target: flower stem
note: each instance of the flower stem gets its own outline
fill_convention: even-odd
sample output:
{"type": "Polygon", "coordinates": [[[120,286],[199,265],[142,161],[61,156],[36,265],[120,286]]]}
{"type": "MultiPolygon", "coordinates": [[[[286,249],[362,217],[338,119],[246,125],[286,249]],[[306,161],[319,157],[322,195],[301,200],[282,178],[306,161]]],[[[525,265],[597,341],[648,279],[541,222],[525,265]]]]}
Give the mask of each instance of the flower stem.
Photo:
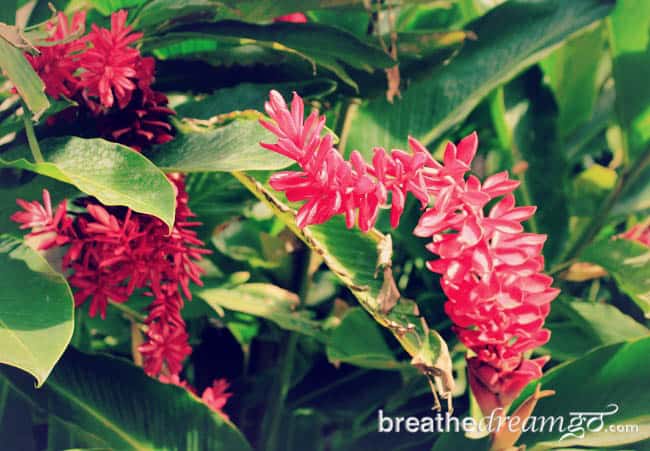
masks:
{"type": "Polygon", "coordinates": [[[32,121],[32,117],[31,113],[23,101],[22,103],[23,107],[23,119],[28,142],[30,149],[36,163],[42,163],[45,161],[41,152],[35,133],[32,121]]]}
{"type": "Polygon", "coordinates": [[[145,316],[133,309],[127,306],[122,303],[117,303],[113,301],[109,301],[110,305],[119,310],[133,321],[139,322],[143,322],[146,318],[145,316]]]}
{"type": "MultiPolygon", "coordinates": [[[[296,350],[298,342],[298,333],[289,331],[283,338],[281,349],[282,360],[280,364],[280,374],[274,385],[269,401],[269,407],[265,415],[263,425],[263,435],[264,439],[263,448],[268,451],[276,451],[280,449],[278,441],[280,429],[284,415],[286,399],[290,389],[296,350]]],[[[302,252],[296,253],[295,267],[297,275],[293,278],[301,304],[305,300],[309,289],[309,264],[311,253],[307,247],[302,252]]]]}

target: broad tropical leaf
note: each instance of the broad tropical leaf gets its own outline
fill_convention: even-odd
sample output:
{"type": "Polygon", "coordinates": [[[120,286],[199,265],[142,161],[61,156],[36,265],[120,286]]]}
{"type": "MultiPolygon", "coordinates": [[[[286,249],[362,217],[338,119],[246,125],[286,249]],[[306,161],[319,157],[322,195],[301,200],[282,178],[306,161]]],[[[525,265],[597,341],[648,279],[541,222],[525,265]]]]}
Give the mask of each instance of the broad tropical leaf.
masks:
{"type": "MultiPolygon", "coordinates": [[[[547,372],[539,381],[544,389],[554,390],[557,394],[539,401],[533,414],[539,418],[563,418],[565,429],[562,433],[558,427],[546,428],[542,431],[525,432],[518,443],[532,450],[540,450],[553,448],[588,447],[598,448],[627,445],[646,439],[650,437],[650,425],[647,414],[647,407],[650,402],[650,390],[646,390],[650,376],[650,368],[646,363],[646,357],[650,351],[650,338],[646,337],[638,340],[626,341],[598,348],[582,357],[558,366],[547,372]],[[603,428],[596,432],[586,428],[584,437],[580,437],[580,431],[574,431],[575,435],[569,434],[560,441],[572,418],[570,412],[612,412],[603,417],[603,428]],[[619,424],[638,425],[638,432],[609,432],[608,427],[619,424]],[[637,390],[632,387],[642,388],[637,390]]],[[[533,382],[523,392],[513,406],[512,410],[524,399],[532,393],[537,382],[533,382]]],[[[601,423],[597,421],[591,424],[597,426],[601,423]]]]}
{"type": "Polygon", "coordinates": [[[219,313],[223,308],[268,319],[282,328],[312,336],[322,341],[325,339],[325,334],[318,322],[310,319],[305,312],[295,311],[299,300],[295,294],[273,285],[261,283],[250,283],[228,288],[208,288],[197,290],[196,294],[219,313]]]}
{"type": "Polygon", "coordinates": [[[68,345],[72,336],[74,324],[73,313],[74,304],[71,291],[64,277],[53,269],[41,255],[22,242],[3,233],[0,237],[0,266],[2,270],[0,281],[0,362],[14,366],[30,373],[36,378],[38,387],[43,384],[68,345]]]}
{"type": "Polygon", "coordinates": [[[517,0],[504,3],[465,27],[477,35],[477,41],[468,41],[459,54],[448,64],[433,71],[430,76],[412,83],[392,105],[380,97],[363,103],[354,115],[346,150],[369,151],[369,145],[380,145],[389,148],[405,146],[408,134],[428,143],[439,138],[444,132],[464,119],[480,101],[496,87],[512,78],[524,69],[544,57],[557,45],[576,32],[606,16],[613,5],[613,1],[587,0],[577,0],[569,2],[558,0],[545,0],[533,2],[517,0]]]}
{"type": "Polygon", "coordinates": [[[605,239],[596,242],[585,248],[580,257],[581,260],[602,266],[616,281],[620,289],[631,297],[643,312],[646,318],[650,318],[650,249],[646,246],[636,242],[624,239],[605,239]]]}
{"type": "Polygon", "coordinates": [[[267,130],[260,126],[257,120],[257,113],[253,113],[251,118],[239,118],[225,125],[217,127],[195,127],[182,132],[173,140],[166,144],[157,147],[149,153],[150,157],[155,164],[164,170],[170,172],[205,172],[220,171],[281,169],[290,165],[292,161],[280,155],[266,151],[259,146],[259,141],[267,141],[273,137],[267,130]]]}
{"type": "Polygon", "coordinates": [[[161,383],[149,377],[139,368],[121,359],[106,356],[84,354],[70,347],[43,388],[36,390],[27,378],[15,371],[3,369],[1,375],[9,381],[11,386],[38,406],[66,424],[71,424],[91,433],[114,449],[149,450],[202,450],[247,451],[251,449],[239,431],[231,423],[212,411],[197,398],[182,388],[161,383]]]}
{"type": "Polygon", "coordinates": [[[100,139],[84,139],[75,137],[46,139],[40,143],[46,161],[42,163],[32,163],[28,157],[29,151],[23,148],[4,153],[0,159],[0,167],[10,167],[24,169],[73,185],[83,192],[95,197],[105,205],[121,205],[129,207],[135,211],[152,215],[158,217],[171,227],[174,223],[175,207],[175,194],[171,183],[160,170],[142,155],[127,147],[100,139]]]}

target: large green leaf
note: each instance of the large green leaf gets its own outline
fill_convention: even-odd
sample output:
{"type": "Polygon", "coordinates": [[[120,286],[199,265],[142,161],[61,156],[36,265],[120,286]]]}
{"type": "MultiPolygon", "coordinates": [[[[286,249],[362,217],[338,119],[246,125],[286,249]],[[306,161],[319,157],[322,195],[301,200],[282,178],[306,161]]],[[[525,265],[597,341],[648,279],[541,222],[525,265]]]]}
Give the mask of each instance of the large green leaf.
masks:
{"type": "Polygon", "coordinates": [[[341,63],[367,71],[394,66],[395,62],[384,51],[361,40],[349,32],[337,28],[315,23],[298,24],[288,23],[275,23],[267,25],[259,25],[233,21],[222,21],[212,24],[193,24],[174,28],[169,32],[157,37],[146,38],[144,45],[147,50],[164,47],[190,39],[212,39],[221,44],[257,45],[304,58],[308,61],[332,71],[345,81],[355,86],[347,74],[341,63]]]}
{"type": "Polygon", "coordinates": [[[593,243],[584,249],[580,256],[580,260],[597,264],[606,269],[616,281],[620,289],[628,295],[642,310],[646,318],[650,318],[650,248],[634,241],[623,239],[605,239],[593,243]]]}
{"type": "Polygon", "coordinates": [[[299,300],[295,294],[273,285],[262,283],[249,283],[230,288],[206,288],[197,290],[196,294],[218,312],[222,312],[223,308],[265,318],[275,323],[282,328],[298,332],[324,340],[325,336],[319,322],[310,319],[305,312],[295,311],[299,300]]]}
{"type": "MultiPolygon", "coordinates": [[[[279,0],[273,1],[239,0],[153,0],[147,3],[139,12],[134,22],[135,26],[141,28],[162,28],[171,24],[191,20],[212,21],[220,19],[237,19],[250,22],[263,21],[269,21],[277,17],[296,12],[325,8],[336,10],[346,8],[341,14],[348,13],[347,8],[355,6],[363,12],[366,5],[363,0],[279,0]]],[[[391,1],[392,6],[407,1],[391,1]]],[[[106,2],[109,0],[93,0],[93,2],[106,2]]],[[[128,0],[119,0],[123,3],[128,0]]]]}
{"type": "Polygon", "coordinates": [[[0,266],[2,270],[0,281],[0,362],[11,365],[31,373],[36,379],[39,386],[43,384],[70,341],[73,331],[73,308],[74,304],[71,291],[64,277],[52,269],[43,257],[23,243],[7,235],[0,235],[0,266]]]}
{"type": "Polygon", "coordinates": [[[650,335],[650,330],[612,305],[598,302],[588,302],[561,297],[553,303],[553,308],[550,316],[547,321],[546,326],[552,332],[550,341],[544,347],[554,359],[565,360],[579,357],[592,349],[603,345],[616,343],[622,340],[644,337],[650,335]]]}
{"type": "Polygon", "coordinates": [[[427,77],[412,83],[392,105],[382,98],[371,100],[361,105],[354,116],[345,150],[356,149],[365,150],[377,145],[388,148],[405,146],[408,134],[428,143],[439,137],[452,126],[463,120],[480,101],[496,87],[512,78],[519,72],[542,58],[557,45],[576,32],[603,17],[610,11],[613,1],[591,0],[576,0],[569,2],[558,0],[545,0],[535,1],[513,0],[500,5],[467,26],[479,38],[474,41],[468,41],[459,54],[446,65],[436,69],[427,77]]]}
{"type": "Polygon", "coordinates": [[[404,366],[395,360],[394,355],[388,346],[377,325],[361,308],[353,308],[347,311],[341,322],[331,333],[327,345],[327,358],[336,364],[345,363],[361,367],[383,369],[398,369],[404,366]]]}
{"type": "Polygon", "coordinates": [[[599,77],[599,68],[603,59],[606,37],[604,26],[601,25],[569,41],[540,63],[555,96],[559,109],[558,123],[560,136],[564,138],[578,126],[590,118],[597,100],[599,77]]]}
{"type": "Polygon", "coordinates": [[[175,108],[179,116],[200,119],[208,119],[214,116],[234,111],[251,109],[263,111],[265,102],[268,98],[269,92],[273,89],[277,90],[287,99],[294,91],[305,98],[319,97],[332,93],[336,88],[336,82],[328,79],[316,79],[304,82],[272,84],[242,83],[230,88],[219,89],[212,94],[199,100],[191,100],[180,105],[175,108]]]}
{"type": "Polygon", "coordinates": [[[542,83],[540,71],[533,68],[521,78],[506,86],[506,98],[515,97],[509,102],[505,121],[511,129],[512,137],[511,147],[514,158],[524,161],[528,168],[518,176],[523,183],[517,192],[522,203],[527,203],[537,206],[538,210],[529,223],[533,231],[546,234],[548,238],[544,248],[544,254],[550,263],[561,253],[568,234],[569,217],[567,193],[569,166],[558,138],[557,109],[551,93],[542,83]]]}
{"type": "Polygon", "coordinates": [[[261,126],[255,118],[248,119],[237,119],[221,127],[188,130],[177,135],[175,139],[166,144],[157,147],[150,152],[150,157],[154,163],[165,171],[199,172],[249,170],[276,170],[289,166],[292,162],[281,155],[266,151],[259,146],[259,142],[272,142],[274,136],[261,126]]]}
{"type": "MultiPolygon", "coordinates": [[[[576,360],[557,366],[546,373],[539,382],[543,388],[556,391],[554,396],[539,401],[533,413],[538,419],[538,430],[534,432],[525,432],[518,443],[533,451],[553,448],[592,447],[599,449],[634,443],[650,437],[650,423],[648,415],[648,405],[650,405],[650,368],[647,364],[647,356],[650,351],[650,338],[645,338],[623,342],[599,348],[576,360]],[[570,424],[576,425],[577,421],[571,412],[612,412],[616,409],[610,405],[615,403],[619,410],[613,414],[604,416],[603,428],[598,432],[588,430],[587,423],[593,416],[584,417],[578,427],[572,430],[578,437],[569,434],[563,440],[557,441],[567,430],[570,424]],[[555,427],[539,430],[539,418],[552,419],[562,418],[564,430],[560,431],[557,422],[555,427]],[[638,425],[638,432],[612,432],[608,430],[611,425],[638,425]],[[584,426],[584,437],[579,437],[581,433],[579,426],[584,426]]],[[[516,406],[532,393],[537,381],[527,387],[514,404],[516,406]]],[[[595,427],[599,425],[600,421],[592,421],[588,426],[595,427]]]]}
{"type": "Polygon", "coordinates": [[[610,43],[613,59],[613,71],[616,87],[616,106],[618,117],[628,136],[628,150],[632,161],[642,151],[650,140],[650,85],[647,81],[650,77],[650,39],[648,30],[650,29],[650,2],[643,0],[620,0],[610,18],[610,43]]]}
{"type": "MultiPolygon", "coordinates": [[[[442,379],[443,392],[449,394],[453,385],[451,373],[451,361],[446,344],[436,331],[430,330],[426,322],[421,316],[416,303],[403,297],[394,298],[392,274],[388,268],[378,267],[379,257],[390,254],[389,241],[380,233],[374,229],[365,234],[356,229],[347,229],[342,216],[336,216],[324,224],[310,226],[300,230],[295,223],[295,211],[277,198],[264,184],[265,180],[261,174],[235,172],[234,175],[262,201],[269,205],[276,215],[304,242],[315,252],[321,256],[330,269],[350,290],[365,310],[380,324],[389,329],[400,344],[412,357],[411,363],[428,376],[442,379]]],[[[381,264],[386,263],[382,257],[381,264]]]]}
{"type": "Polygon", "coordinates": [[[34,389],[30,381],[14,370],[4,369],[1,374],[8,379],[11,385],[38,406],[65,423],[76,426],[106,442],[112,449],[147,450],[204,450],[247,451],[251,449],[244,438],[234,425],[209,409],[197,398],[182,388],[161,383],[149,377],[139,368],[121,359],[106,356],[85,354],[70,348],[65,354],[46,384],[39,390],[34,389]]]}
{"type": "Polygon", "coordinates": [[[84,139],[75,137],[44,139],[40,144],[46,161],[42,163],[34,163],[29,160],[27,148],[20,148],[3,154],[0,160],[0,167],[11,167],[24,169],[74,185],[80,190],[99,199],[104,205],[121,205],[129,207],[138,212],[153,215],[159,218],[171,227],[174,223],[175,207],[175,194],[171,183],[162,172],[141,154],[125,146],[100,139],[84,139]]]}
{"type": "Polygon", "coordinates": [[[7,75],[28,107],[37,119],[49,106],[49,101],[44,92],[44,87],[43,83],[24,56],[21,50],[14,47],[7,41],[0,36],[0,67],[7,75]]]}

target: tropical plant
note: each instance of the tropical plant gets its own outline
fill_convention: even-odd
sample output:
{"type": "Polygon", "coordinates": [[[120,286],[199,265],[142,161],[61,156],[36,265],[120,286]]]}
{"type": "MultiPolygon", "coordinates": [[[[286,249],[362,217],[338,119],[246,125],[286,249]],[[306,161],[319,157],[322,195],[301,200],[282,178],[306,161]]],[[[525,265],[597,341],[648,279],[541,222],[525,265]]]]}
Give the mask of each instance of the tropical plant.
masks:
{"type": "Polygon", "coordinates": [[[650,442],[650,330],[650,3],[642,0],[274,0],[9,0],[0,13],[0,257],[2,264],[0,307],[0,432],[4,449],[373,450],[647,449],[650,442]],[[445,430],[434,419],[491,426],[445,430]],[[539,419],[564,425],[534,429],[539,419]]]}

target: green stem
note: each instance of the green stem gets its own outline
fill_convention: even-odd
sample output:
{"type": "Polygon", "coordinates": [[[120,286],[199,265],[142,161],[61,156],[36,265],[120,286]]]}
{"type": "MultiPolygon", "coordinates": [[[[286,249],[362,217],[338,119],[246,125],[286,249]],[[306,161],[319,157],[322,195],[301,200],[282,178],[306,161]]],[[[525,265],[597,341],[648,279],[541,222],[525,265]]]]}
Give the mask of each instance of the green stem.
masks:
{"type": "Polygon", "coordinates": [[[367,369],[360,368],[343,377],[342,377],[331,383],[306,394],[298,399],[291,403],[291,407],[299,407],[316,398],[330,391],[339,386],[349,382],[371,371],[367,369]]]}
{"type": "MultiPolygon", "coordinates": [[[[267,451],[276,451],[280,449],[278,439],[284,413],[286,399],[290,389],[296,351],[299,335],[293,331],[284,335],[281,347],[282,360],[280,366],[280,374],[274,385],[269,401],[268,408],[263,421],[263,448],[267,451]]],[[[310,249],[305,249],[301,258],[296,259],[296,270],[297,274],[294,279],[301,305],[306,298],[309,288],[309,263],[311,255],[310,249]]]]}
{"type": "Polygon", "coordinates": [[[566,262],[578,257],[582,251],[596,236],[606,222],[612,209],[615,205],[626,187],[634,183],[641,174],[643,170],[650,162],[650,147],[644,151],[644,152],[634,164],[626,168],[619,177],[615,186],[590,222],[586,227],[581,235],[573,244],[565,254],[563,260],[566,262]]]}
{"type": "Polygon", "coordinates": [[[45,161],[41,152],[35,133],[32,121],[32,117],[31,113],[25,103],[23,101],[23,119],[28,142],[30,149],[36,163],[42,163],[45,161]]]}
{"type": "Polygon", "coordinates": [[[137,322],[143,322],[146,318],[144,315],[129,307],[122,303],[117,303],[109,300],[110,305],[120,311],[131,319],[137,322]]]}
{"type": "Polygon", "coordinates": [[[6,404],[9,393],[10,388],[9,383],[5,380],[0,380],[0,424],[2,424],[2,420],[6,409],[6,404]]]}
{"type": "MultiPolygon", "coordinates": [[[[488,99],[489,103],[489,108],[492,121],[499,143],[504,150],[510,150],[512,139],[505,117],[506,112],[503,86],[493,90],[488,99]]],[[[512,165],[513,161],[507,162],[508,166],[512,165]]],[[[512,160],[512,153],[508,153],[511,160],[512,160]]]]}

